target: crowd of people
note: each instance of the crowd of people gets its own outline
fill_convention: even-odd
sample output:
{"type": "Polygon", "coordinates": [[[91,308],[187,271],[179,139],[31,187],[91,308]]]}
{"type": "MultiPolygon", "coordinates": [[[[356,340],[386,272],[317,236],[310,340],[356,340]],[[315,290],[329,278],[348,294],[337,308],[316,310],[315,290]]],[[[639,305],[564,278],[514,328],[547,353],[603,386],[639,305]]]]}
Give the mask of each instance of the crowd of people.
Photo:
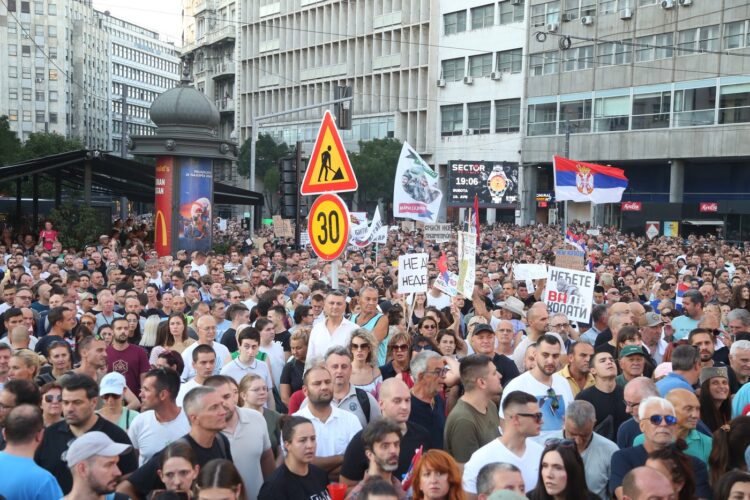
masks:
{"type": "Polygon", "coordinates": [[[313,500],[612,499],[747,499],[750,493],[750,249],[708,237],[642,239],[604,227],[597,236],[584,236],[585,267],[596,275],[591,318],[586,324],[549,311],[544,301],[545,280],[516,280],[515,263],[555,264],[555,250],[566,247],[559,227],[495,225],[480,228],[473,293],[464,297],[438,285],[440,273],[458,271],[457,239],[439,244],[425,240],[422,230],[391,229],[385,246],[352,250],[330,263],[282,238],[249,239],[234,222],[225,253],[193,251],[161,256],[154,252],[148,225],[118,220],[111,232],[81,249],[63,247],[50,223],[36,236],[27,234],[0,240],[0,471],[0,496],[9,499],[270,499],[313,500]],[[427,292],[405,295],[398,292],[398,256],[417,252],[429,253],[427,292]],[[338,282],[331,282],[331,266],[337,266],[338,282]]]}

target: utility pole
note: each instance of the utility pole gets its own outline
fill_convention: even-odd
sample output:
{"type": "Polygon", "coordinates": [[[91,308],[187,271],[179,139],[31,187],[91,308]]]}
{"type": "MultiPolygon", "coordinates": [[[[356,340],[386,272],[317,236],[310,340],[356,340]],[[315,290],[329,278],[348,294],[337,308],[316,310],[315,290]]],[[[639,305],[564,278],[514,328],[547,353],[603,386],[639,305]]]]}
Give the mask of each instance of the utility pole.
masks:
{"type": "MultiPolygon", "coordinates": [[[[296,198],[295,209],[295,247],[300,250],[300,233],[301,229],[300,226],[301,196],[299,188],[297,188],[295,194],[296,198]]],[[[301,181],[302,145],[302,141],[297,141],[296,145],[295,164],[297,182],[300,183],[301,181]]]]}
{"type": "MultiPolygon", "coordinates": [[[[128,105],[127,101],[128,97],[128,85],[123,83],[121,86],[122,90],[121,130],[121,144],[120,153],[122,159],[127,159],[127,117],[128,105]]],[[[128,200],[126,196],[121,196],[120,201],[120,217],[124,225],[124,223],[128,216],[128,200]]]]}

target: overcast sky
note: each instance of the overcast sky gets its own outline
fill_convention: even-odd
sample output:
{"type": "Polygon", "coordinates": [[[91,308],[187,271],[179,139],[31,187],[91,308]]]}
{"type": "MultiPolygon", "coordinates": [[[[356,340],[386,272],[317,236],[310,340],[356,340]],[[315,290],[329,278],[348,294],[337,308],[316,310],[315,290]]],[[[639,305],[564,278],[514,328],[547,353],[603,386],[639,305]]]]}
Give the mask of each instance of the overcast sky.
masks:
{"type": "Polygon", "coordinates": [[[160,33],[161,39],[174,42],[178,48],[181,44],[182,24],[181,14],[182,6],[182,0],[93,0],[94,8],[101,11],[110,11],[111,15],[160,33]]]}

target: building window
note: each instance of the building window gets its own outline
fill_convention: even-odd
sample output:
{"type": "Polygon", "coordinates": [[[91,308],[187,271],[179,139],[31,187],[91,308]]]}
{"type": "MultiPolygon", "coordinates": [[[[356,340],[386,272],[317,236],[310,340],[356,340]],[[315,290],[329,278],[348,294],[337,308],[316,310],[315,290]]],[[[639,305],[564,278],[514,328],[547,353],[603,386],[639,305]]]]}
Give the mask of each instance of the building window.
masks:
{"type": "Polygon", "coordinates": [[[593,68],[594,62],[594,45],[579,47],[569,49],[563,52],[564,56],[563,71],[566,72],[593,68]]]}
{"type": "Polygon", "coordinates": [[[492,71],[492,66],[493,58],[491,53],[474,56],[469,56],[469,75],[473,77],[485,77],[490,75],[492,71]]]}
{"type": "Polygon", "coordinates": [[[29,88],[23,88],[22,91],[22,99],[26,101],[31,101],[31,89],[29,88]]]}
{"type": "Polygon", "coordinates": [[[604,132],[624,130],[628,130],[628,125],[630,110],[630,96],[616,96],[614,97],[597,98],[595,101],[594,114],[594,132],[604,132]]]}
{"type": "Polygon", "coordinates": [[[50,59],[57,59],[57,48],[55,47],[48,47],[48,55],[50,59]]]}
{"type": "Polygon", "coordinates": [[[468,117],[468,128],[473,129],[474,133],[485,134],[490,132],[491,114],[491,101],[485,101],[487,102],[471,103],[467,105],[468,117]]]}
{"type": "Polygon", "coordinates": [[[560,5],[559,0],[531,6],[531,22],[533,26],[544,26],[551,23],[559,23],[560,5]]]}
{"type": "Polygon", "coordinates": [[[49,113],[49,121],[51,124],[55,124],[58,123],[58,114],[56,113],[49,113]]]}
{"type": "Polygon", "coordinates": [[[513,50],[498,52],[497,57],[497,70],[501,72],[510,73],[520,73],[522,70],[522,49],[513,49],[513,50]]]}
{"type": "Polygon", "coordinates": [[[499,19],[501,25],[524,21],[524,6],[522,1],[520,4],[514,5],[510,0],[506,0],[499,3],[500,14],[499,19]]]}
{"type": "Polygon", "coordinates": [[[632,46],[630,43],[616,42],[607,42],[597,45],[598,63],[601,66],[627,64],[631,63],[632,59],[632,46]]]}
{"type": "Polygon", "coordinates": [[[52,3],[48,3],[48,15],[53,16],[57,15],[56,4],[52,3]]]}
{"type": "Polygon", "coordinates": [[[457,58],[442,61],[442,78],[447,81],[461,81],[465,75],[465,58],[457,58]]]}
{"type": "Polygon", "coordinates": [[[8,52],[9,56],[16,56],[17,54],[17,45],[15,44],[9,44],[8,47],[8,52]]]}
{"type": "Polygon", "coordinates": [[[12,100],[17,100],[18,98],[18,92],[16,88],[10,88],[8,92],[9,92],[9,99],[12,100]]]}
{"type": "Polygon", "coordinates": [[[35,116],[36,120],[36,123],[44,123],[45,121],[45,112],[43,111],[36,111],[35,116]]]}
{"type": "Polygon", "coordinates": [[[45,92],[43,91],[36,91],[35,93],[36,101],[39,102],[44,102],[45,100],[45,92]]]}
{"type": "Polygon", "coordinates": [[[591,99],[584,99],[584,100],[560,102],[560,122],[559,129],[561,133],[565,132],[566,122],[571,134],[582,133],[589,133],[591,129],[592,103],[591,99]]]}
{"type": "Polygon", "coordinates": [[[471,9],[471,23],[472,29],[478,29],[494,26],[494,4],[490,4],[484,6],[476,7],[471,9]]]}
{"type": "Polygon", "coordinates": [[[532,54],[530,57],[530,74],[536,76],[553,74],[557,73],[559,56],[557,51],[549,51],[547,52],[532,54]]]}
{"type": "Polygon", "coordinates": [[[35,36],[44,36],[45,32],[44,27],[44,25],[38,24],[34,26],[34,30],[35,36]]]}
{"type": "Polygon", "coordinates": [[[715,121],[716,87],[710,87],[680,90],[676,90],[674,96],[674,127],[700,126],[713,125],[715,121]]]}
{"type": "Polygon", "coordinates": [[[668,128],[669,126],[671,103],[671,91],[658,92],[645,94],[637,94],[633,96],[632,115],[632,123],[631,127],[633,130],[644,129],[668,128]]]}
{"type": "Polygon", "coordinates": [[[662,34],[639,37],[636,40],[636,62],[642,62],[646,61],[670,58],[673,56],[673,33],[664,33],[662,34]]]}
{"type": "Polygon", "coordinates": [[[748,35],[747,28],[747,21],[736,21],[738,22],[726,23],[724,27],[723,49],[725,50],[745,47],[747,44],[748,35]]]}
{"type": "Polygon", "coordinates": [[[462,10],[444,15],[444,30],[446,35],[448,35],[466,31],[466,11],[462,10]]]}
{"type": "Polygon", "coordinates": [[[738,123],[745,123],[750,122],[750,83],[727,85],[721,86],[721,95],[719,105],[719,124],[738,123]]]}
{"type": "Polygon", "coordinates": [[[654,5],[657,3],[657,0],[638,0],[638,6],[641,7],[641,6],[654,5]]]}
{"type": "Polygon", "coordinates": [[[599,10],[600,14],[605,14],[612,13],[617,11],[617,0],[600,0],[599,5],[599,10]]]}
{"type": "Polygon", "coordinates": [[[546,103],[544,104],[531,104],[528,108],[528,127],[527,135],[531,136],[556,135],[557,109],[557,103],[546,103]]]}
{"type": "Polygon", "coordinates": [[[31,47],[28,45],[23,45],[21,46],[22,50],[22,56],[25,57],[30,57],[31,53],[31,47]]]}
{"type": "Polygon", "coordinates": [[[49,91],[49,101],[56,102],[54,101],[58,101],[58,92],[56,91],[49,91]]]}
{"type": "Polygon", "coordinates": [[[21,4],[21,12],[24,13],[30,13],[30,2],[28,1],[22,1],[21,4]]]}
{"type": "Polygon", "coordinates": [[[11,78],[17,78],[18,76],[18,71],[17,66],[9,66],[8,76],[11,78]]]}
{"type": "Polygon", "coordinates": [[[44,9],[43,0],[36,0],[34,3],[34,8],[35,14],[39,15],[43,15],[44,13],[44,9]]]}
{"type": "Polygon", "coordinates": [[[441,109],[441,136],[461,135],[463,132],[463,104],[456,105],[442,106],[441,109]]]}
{"type": "Polygon", "coordinates": [[[16,109],[10,109],[9,112],[8,117],[9,121],[17,121],[18,119],[18,110],[16,109]]]}
{"type": "Polygon", "coordinates": [[[520,129],[520,99],[511,99],[509,100],[503,100],[495,101],[495,115],[496,113],[495,130],[496,133],[505,133],[518,132],[520,129]]]}
{"type": "Polygon", "coordinates": [[[685,30],[679,32],[678,45],[678,55],[689,55],[709,51],[714,51],[718,50],[719,29],[718,25],[709,26],[685,30]]]}
{"type": "Polygon", "coordinates": [[[22,120],[25,122],[31,122],[31,111],[29,110],[23,110],[22,115],[22,120]]]}
{"type": "Polygon", "coordinates": [[[17,9],[16,4],[16,0],[8,0],[7,3],[7,10],[10,12],[16,12],[17,9]]]}
{"type": "Polygon", "coordinates": [[[52,38],[56,38],[57,36],[57,26],[53,25],[49,25],[48,28],[48,36],[52,38]]]}

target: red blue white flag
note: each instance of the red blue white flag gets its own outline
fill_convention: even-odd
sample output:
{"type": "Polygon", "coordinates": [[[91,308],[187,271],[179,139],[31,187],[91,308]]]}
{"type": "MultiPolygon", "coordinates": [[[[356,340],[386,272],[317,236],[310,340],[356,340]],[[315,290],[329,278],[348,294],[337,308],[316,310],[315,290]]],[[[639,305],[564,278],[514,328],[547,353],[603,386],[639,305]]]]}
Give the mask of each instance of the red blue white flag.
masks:
{"type": "Polygon", "coordinates": [[[590,163],[581,162],[556,156],[554,156],[555,195],[556,201],[592,202],[596,204],[609,203],[619,203],[628,184],[628,180],[622,169],[590,163]]]}

